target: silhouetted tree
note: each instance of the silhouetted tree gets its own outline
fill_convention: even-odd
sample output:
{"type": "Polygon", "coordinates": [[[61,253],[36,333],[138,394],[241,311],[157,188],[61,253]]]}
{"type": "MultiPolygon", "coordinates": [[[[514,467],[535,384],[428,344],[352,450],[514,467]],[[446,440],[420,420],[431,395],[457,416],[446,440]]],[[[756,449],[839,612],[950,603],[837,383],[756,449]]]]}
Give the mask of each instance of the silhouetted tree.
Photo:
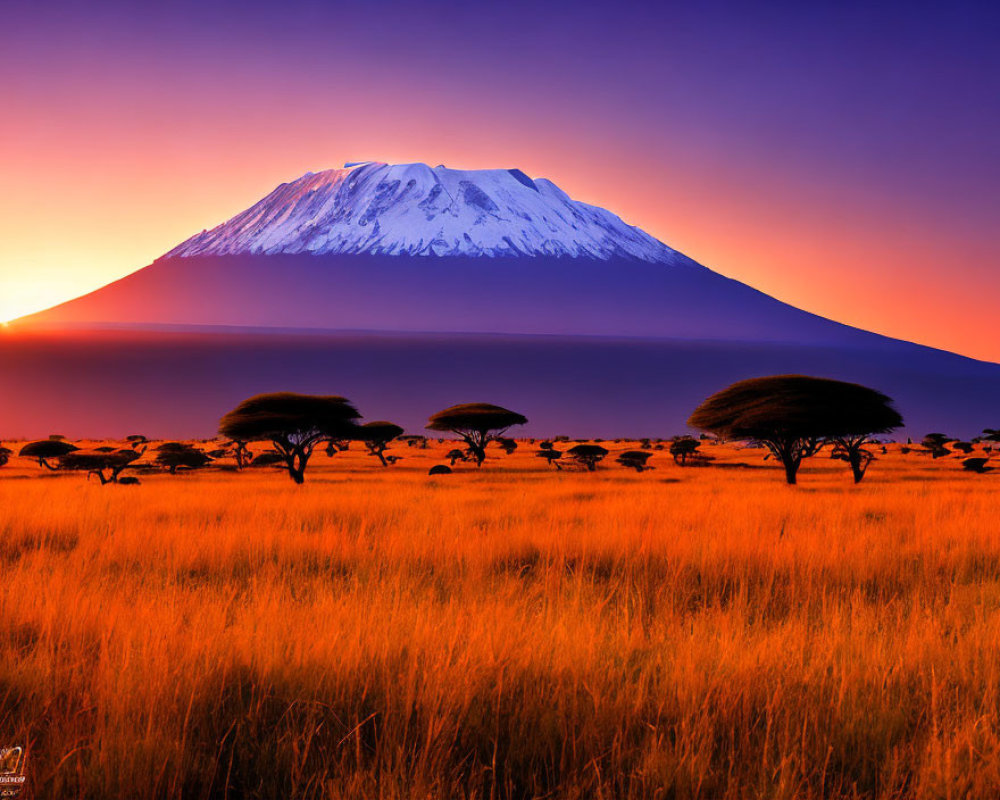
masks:
{"type": "Polygon", "coordinates": [[[563,470],[560,461],[563,454],[561,451],[556,450],[550,446],[549,448],[543,447],[536,452],[536,456],[544,459],[551,465],[555,467],[559,471],[563,470]]]}
{"type": "Polygon", "coordinates": [[[942,433],[929,433],[923,439],[921,443],[924,448],[929,451],[933,459],[935,459],[949,455],[951,451],[946,446],[947,443],[955,441],[954,437],[950,437],[942,433]]]}
{"type": "Polygon", "coordinates": [[[148,440],[144,435],[134,434],[126,437],[126,440],[131,448],[137,452],[144,453],[148,445],[148,440]]]}
{"type": "Polygon", "coordinates": [[[121,449],[110,452],[75,450],[64,455],[59,458],[59,465],[61,469],[73,471],[86,471],[89,477],[93,475],[97,476],[101,484],[118,483],[120,473],[142,456],[133,449],[121,449]]]}
{"type": "Polygon", "coordinates": [[[495,441],[502,450],[508,455],[514,454],[518,446],[516,441],[511,438],[501,437],[497,437],[495,441]]]}
{"type": "Polygon", "coordinates": [[[351,439],[347,438],[355,433],[349,428],[342,435],[328,440],[325,450],[327,457],[332,458],[338,453],[348,451],[350,448],[351,439]]]}
{"type": "Polygon", "coordinates": [[[765,446],[783,465],[787,482],[794,485],[802,460],[815,454],[826,442],[843,447],[856,484],[862,479],[869,460],[862,451],[873,435],[884,433],[902,425],[902,418],[892,406],[890,398],[875,390],[857,384],[799,375],[781,375],[741,381],[709,397],[695,411],[689,420],[690,425],[726,438],[755,442],[765,446]]]}
{"type": "Polygon", "coordinates": [[[470,457],[466,451],[457,448],[449,451],[445,456],[450,462],[451,466],[455,465],[457,461],[465,461],[470,457]]]}
{"type": "Polygon", "coordinates": [[[226,447],[231,448],[233,457],[236,463],[237,468],[240,472],[253,461],[254,457],[247,441],[232,439],[226,447]]]}
{"type": "Polygon", "coordinates": [[[34,458],[40,466],[54,471],[59,468],[49,463],[79,449],[73,445],[60,439],[51,438],[46,440],[41,440],[28,443],[21,448],[18,455],[22,457],[34,458]]]}
{"type": "Polygon", "coordinates": [[[973,449],[973,443],[962,441],[956,441],[951,443],[952,450],[968,455],[973,449]]]}
{"type": "Polygon", "coordinates": [[[624,467],[634,469],[639,473],[647,469],[652,469],[646,465],[648,460],[653,454],[646,451],[638,450],[636,451],[626,451],[619,454],[615,461],[624,467]]]}
{"type": "Polygon", "coordinates": [[[987,466],[988,458],[980,457],[974,457],[972,458],[967,458],[962,461],[962,465],[965,470],[981,474],[992,470],[992,467],[987,466]]]}
{"type": "Polygon", "coordinates": [[[582,465],[589,471],[596,471],[597,465],[609,452],[606,448],[596,444],[579,444],[569,449],[566,454],[582,465]]]}
{"type": "Polygon", "coordinates": [[[680,436],[674,438],[670,445],[669,451],[675,462],[680,466],[686,466],[689,461],[697,455],[701,442],[689,436],[680,436]]]}
{"type": "Polygon", "coordinates": [[[484,403],[473,403],[453,406],[431,416],[427,428],[431,430],[454,433],[460,436],[465,442],[478,467],[485,459],[485,449],[489,442],[500,438],[511,426],[524,424],[528,421],[523,415],[498,406],[484,403]]]}
{"type": "Polygon", "coordinates": [[[246,441],[269,441],[283,458],[290,477],[297,484],[303,484],[306,466],[317,444],[336,438],[349,437],[360,414],[345,398],[337,396],[317,396],[285,392],[259,395],[244,401],[223,417],[220,423],[220,434],[230,439],[246,441]]]}
{"type": "Polygon", "coordinates": [[[154,462],[158,465],[167,469],[171,475],[175,474],[179,468],[190,469],[197,469],[205,466],[211,462],[211,458],[200,449],[186,443],[176,442],[168,442],[157,447],[157,455],[154,462]]]}
{"type": "Polygon", "coordinates": [[[370,454],[376,456],[384,466],[389,466],[384,453],[389,443],[403,433],[403,428],[391,422],[380,420],[366,423],[358,427],[355,434],[356,438],[364,443],[370,454]]]}
{"type": "Polygon", "coordinates": [[[0,467],[5,466],[9,461],[11,455],[13,455],[13,451],[11,449],[1,446],[0,447],[0,467]]]}
{"type": "Polygon", "coordinates": [[[438,475],[442,475],[451,474],[452,472],[451,468],[446,465],[434,465],[429,469],[428,474],[432,476],[438,475]]]}

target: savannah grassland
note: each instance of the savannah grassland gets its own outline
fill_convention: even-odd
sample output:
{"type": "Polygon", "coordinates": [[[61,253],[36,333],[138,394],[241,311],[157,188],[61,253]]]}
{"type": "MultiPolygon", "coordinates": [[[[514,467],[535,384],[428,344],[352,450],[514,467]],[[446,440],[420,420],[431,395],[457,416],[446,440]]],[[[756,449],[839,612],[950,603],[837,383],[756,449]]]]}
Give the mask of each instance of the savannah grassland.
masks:
{"type": "Polygon", "coordinates": [[[77,474],[48,473],[18,458],[0,472],[0,659],[0,741],[28,745],[29,796],[40,798],[990,798],[1000,796],[1000,473],[964,475],[957,460],[889,452],[855,488],[844,463],[817,456],[802,468],[799,487],[787,487],[759,451],[709,446],[720,462],[746,462],[751,468],[680,468],[658,451],[653,471],[637,474],[610,463],[597,473],[552,471],[526,443],[511,457],[495,451],[481,470],[461,465],[451,477],[427,477],[449,445],[392,449],[405,459],[387,470],[360,452],[315,456],[303,488],[272,469],[143,476],[142,487],[101,486],[77,474]]]}

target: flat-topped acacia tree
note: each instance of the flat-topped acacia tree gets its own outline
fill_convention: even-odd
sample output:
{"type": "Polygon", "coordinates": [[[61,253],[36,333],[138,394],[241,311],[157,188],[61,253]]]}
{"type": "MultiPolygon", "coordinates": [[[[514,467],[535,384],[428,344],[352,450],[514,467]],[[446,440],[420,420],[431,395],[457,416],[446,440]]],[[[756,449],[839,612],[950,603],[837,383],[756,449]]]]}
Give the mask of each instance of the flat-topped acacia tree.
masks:
{"type": "Polygon", "coordinates": [[[369,422],[357,427],[354,437],[363,442],[370,454],[376,456],[383,466],[389,466],[384,454],[389,443],[404,433],[404,428],[389,421],[379,420],[369,422]]]}
{"type": "Polygon", "coordinates": [[[290,477],[297,484],[303,484],[306,467],[316,445],[332,439],[351,438],[356,427],[354,421],[361,416],[349,401],[339,396],[321,396],[282,392],[254,396],[244,401],[222,418],[219,429],[220,435],[235,441],[268,441],[282,457],[290,477]]]}
{"type": "Polygon", "coordinates": [[[579,444],[567,450],[567,455],[583,466],[589,471],[596,471],[599,463],[608,455],[609,451],[600,445],[596,444],[579,444]]]}
{"type": "Polygon", "coordinates": [[[211,457],[202,450],[187,443],[179,442],[166,442],[156,447],[157,453],[154,462],[159,466],[167,469],[171,475],[176,474],[178,469],[198,469],[207,465],[212,461],[211,457]]]}
{"type": "Polygon", "coordinates": [[[60,469],[75,471],[84,471],[88,473],[87,477],[95,475],[102,485],[119,483],[120,473],[141,457],[141,453],[131,449],[123,449],[107,451],[97,449],[89,451],[75,449],[59,458],[60,469]]]}
{"type": "Polygon", "coordinates": [[[760,442],[784,465],[786,481],[794,485],[802,459],[812,456],[828,443],[840,448],[851,467],[855,483],[862,480],[871,457],[864,448],[873,435],[886,433],[902,425],[902,417],[891,405],[891,399],[878,391],[858,384],[800,375],[780,375],[740,381],[706,399],[689,418],[689,425],[729,439],[760,442]]]}
{"type": "Polygon", "coordinates": [[[59,438],[52,438],[45,440],[41,440],[28,443],[21,447],[18,456],[36,459],[40,466],[54,471],[59,468],[49,463],[79,449],[74,445],[59,438]]]}
{"type": "Polygon", "coordinates": [[[430,430],[453,433],[461,437],[465,442],[478,467],[485,461],[486,446],[491,442],[502,437],[510,427],[527,423],[527,418],[518,413],[499,406],[485,403],[469,403],[449,407],[431,416],[426,427],[430,430]]]}

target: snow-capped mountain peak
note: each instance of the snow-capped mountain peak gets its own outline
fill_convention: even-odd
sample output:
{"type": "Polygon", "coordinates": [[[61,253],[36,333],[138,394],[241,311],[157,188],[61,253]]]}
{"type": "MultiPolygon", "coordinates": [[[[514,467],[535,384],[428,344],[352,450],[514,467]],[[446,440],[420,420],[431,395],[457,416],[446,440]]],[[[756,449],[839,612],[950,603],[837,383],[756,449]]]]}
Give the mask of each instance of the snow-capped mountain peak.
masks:
{"type": "Polygon", "coordinates": [[[604,259],[625,257],[652,262],[671,262],[680,254],[605,209],[575,201],[549,180],[530,178],[518,169],[458,170],[418,163],[393,165],[377,162],[348,162],[343,168],[307,174],[291,183],[282,184],[255,205],[219,226],[194,236],[167,253],[165,257],[253,254],[354,254],[456,256],[562,256],[604,259]]]}

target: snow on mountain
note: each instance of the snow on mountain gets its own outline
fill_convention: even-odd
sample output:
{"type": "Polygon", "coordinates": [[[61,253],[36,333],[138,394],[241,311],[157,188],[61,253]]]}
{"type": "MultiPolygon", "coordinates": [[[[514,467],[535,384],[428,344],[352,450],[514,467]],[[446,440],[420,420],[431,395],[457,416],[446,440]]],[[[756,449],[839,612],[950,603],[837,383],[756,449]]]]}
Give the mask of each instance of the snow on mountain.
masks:
{"type": "Polygon", "coordinates": [[[606,210],[573,200],[548,179],[533,180],[519,170],[456,170],[419,163],[394,165],[376,162],[350,162],[343,168],[308,174],[290,183],[282,184],[255,205],[217,227],[194,236],[167,253],[165,257],[255,254],[354,254],[446,256],[569,256],[604,260],[622,257],[657,263],[669,263],[687,259],[653,237],[606,210]]]}

